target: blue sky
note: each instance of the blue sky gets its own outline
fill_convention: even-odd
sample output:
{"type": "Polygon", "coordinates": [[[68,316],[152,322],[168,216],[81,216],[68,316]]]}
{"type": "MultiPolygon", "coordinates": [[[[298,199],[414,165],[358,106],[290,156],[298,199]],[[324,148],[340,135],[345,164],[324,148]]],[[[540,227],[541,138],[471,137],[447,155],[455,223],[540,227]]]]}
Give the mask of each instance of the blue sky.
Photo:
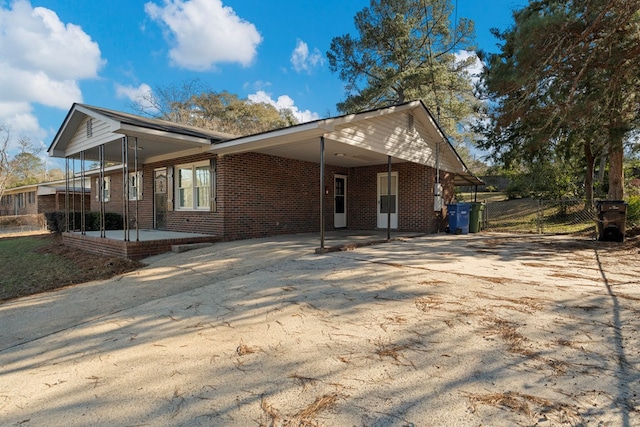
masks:
{"type": "MultiPolygon", "coordinates": [[[[322,2],[299,0],[99,0],[85,1],[52,0],[0,0],[0,123],[10,128],[13,137],[26,136],[47,148],[74,101],[129,112],[130,104],[142,92],[197,79],[214,91],[227,91],[249,98],[291,108],[300,121],[305,121],[337,114],[336,103],[345,98],[342,82],[329,71],[326,56],[332,37],[354,32],[353,19],[355,13],[368,5],[368,0],[326,0],[322,2]]],[[[512,23],[511,10],[526,5],[527,0],[452,0],[457,6],[457,16],[472,19],[476,24],[476,46],[487,51],[497,51],[496,41],[488,30],[493,27],[504,29],[512,23]]]]}

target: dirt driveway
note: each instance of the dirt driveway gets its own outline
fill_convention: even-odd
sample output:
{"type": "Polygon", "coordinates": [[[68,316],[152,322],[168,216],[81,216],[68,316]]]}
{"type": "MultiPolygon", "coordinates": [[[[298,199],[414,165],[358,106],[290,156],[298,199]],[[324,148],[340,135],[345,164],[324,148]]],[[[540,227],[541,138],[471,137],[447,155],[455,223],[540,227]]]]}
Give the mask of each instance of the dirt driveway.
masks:
{"type": "Polygon", "coordinates": [[[0,304],[0,424],[11,426],[133,426],[506,426],[635,426],[640,425],[640,257],[638,247],[576,238],[488,234],[462,236],[434,235],[316,256],[307,237],[222,244],[197,251],[154,257],[146,268],[106,282],[92,283],[0,304]]]}

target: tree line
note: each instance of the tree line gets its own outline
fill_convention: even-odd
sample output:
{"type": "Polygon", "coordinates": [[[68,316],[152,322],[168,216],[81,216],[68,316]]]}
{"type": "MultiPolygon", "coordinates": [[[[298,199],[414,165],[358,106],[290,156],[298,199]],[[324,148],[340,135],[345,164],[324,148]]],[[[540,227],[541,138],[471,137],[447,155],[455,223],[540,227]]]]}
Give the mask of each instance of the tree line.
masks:
{"type": "MultiPolygon", "coordinates": [[[[474,22],[458,16],[452,0],[371,0],[369,5],[354,16],[355,32],[332,38],[327,57],[330,70],[344,82],[344,99],[336,105],[339,112],[345,114],[394,105],[409,100],[422,100],[468,165],[476,172],[488,167],[521,179],[532,189],[553,193],[557,198],[567,195],[584,197],[588,206],[596,196],[621,200],[625,195],[625,166],[635,174],[637,164],[640,103],[640,0],[530,0],[526,7],[512,11],[513,24],[505,30],[491,30],[499,43],[497,53],[476,50],[474,22]],[[477,150],[487,156],[480,160],[470,153],[477,150]],[[482,72],[474,74],[478,59],[482,61],[482,72]]],[[[155,88],[130,106],[136,113],[241,136],[293,125],[299,123],[289,109],[279,110],[270,104],[252,101],[227,92],[212,91],[198,79],[176,85],[155,88]]],[[[33,160],[24,150],[20,153],[26,162],[33,160]]],[[[0,158],[1,165],[8,164],[5,158],[0,158]]]]}
{"type": "Polygon", "coordinates": [[[18,147],[18,151],[12,155],[13,150],[10,149],[10,143],[12,142],[10,129],[6,126],[0,124],[0,199],[7,188],[11,188],[34,184],[47,181],[62,179],[64,178],[64,174],[62,170],[58,169],[47,170],[45,161],[37,156],[41,151],[41,147],[39,147],[28,138],[21,135],[15,143],[18,147]]]}
{"type": "MultiPolygon", "coordinates": [[[[635,171],[635,157],[640,149],[638,142],[640,69],[640,0],[531,0],[527,6],[512,13],[514,23],[505,30],[491,30],[499,43],[499,53],[476,51],[474,23],[463,17],[458,18],[452,0],[372,0],[354,18],[356,33],[334,37],[327,53],[329,69],[344,82],[345,96],[336,109],[345,114],[394,105],[409,100],[422,100],[468,165],[477,172],[494,169],[526,185],[523,194],[545,194],[553,197],[582,196],[590,206],[596,195],[618,200],[625,196],[625,155],[628,171],[635,171]],[[477,150],[486,155],[483,162],[470,153],[477,150]],[[482,61],[482,72],[474,76],[477,59],[482,61]]],[[[295,119],[271,106],[258,106],[227,93],[196,93],[184,87],[182,91],[157,89],[160,98],[146,100],[163,118],[240,134],[244,134],[295,124],[295,119]]]]}

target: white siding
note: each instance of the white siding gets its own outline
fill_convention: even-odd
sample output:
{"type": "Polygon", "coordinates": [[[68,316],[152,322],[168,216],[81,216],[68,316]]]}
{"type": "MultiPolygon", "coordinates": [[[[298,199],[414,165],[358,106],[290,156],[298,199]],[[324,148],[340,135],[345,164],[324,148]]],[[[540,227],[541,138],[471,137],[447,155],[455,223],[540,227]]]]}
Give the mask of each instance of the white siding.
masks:
{"type": "Polygon", "coordinates": [[[105,143],[113,141],[122,137],[122,135],[114,133],[111,131],[109,123],[95,118],[86,117],[82,122],[71,139],[66,149],[66,154],[69,155],[78,153],[92,148],[105,143]],[[87,132],[87,124],[90,119],[92,119],[92,133],[91,137],[88,137],[87,132]]]}
{"type": "Polygon", "coordinates": [[[372,119],[349,125],[331,134],[329,138],[335,139],[341,142],[405,160],[435,167],[435,155],[436,141],[428,137],[426,129],[419,121],[414,120],[414,127],[407,126],[409,119],[407,114],[398,114],[372,119]]]}

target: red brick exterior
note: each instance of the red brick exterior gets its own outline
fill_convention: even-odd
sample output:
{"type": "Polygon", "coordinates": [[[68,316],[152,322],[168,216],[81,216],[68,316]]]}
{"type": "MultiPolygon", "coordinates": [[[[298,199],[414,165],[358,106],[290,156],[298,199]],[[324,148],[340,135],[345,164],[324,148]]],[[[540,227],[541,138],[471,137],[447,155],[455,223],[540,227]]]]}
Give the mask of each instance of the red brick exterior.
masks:
{"type": "Polygon", "coordinates": [[[218,241],[215,237],[193,237],[178,239],[162,240],[140,241],[130,241],[126,242],[122,240],[110,239],[92,236],[82,235],[78,233],[62,233],[63,241],[64,244],[88,252],[111,257],[122,257],[137,260],[150,256],[159,254],[171,251],[172,245],[212,242],[218,241]]]}
{"type": "MultiPolygon", "coordinates": [[[[441,220],[442,216],[441,212],[434,212],[434,203],[435,169],[413,163],[405,162],[392,165],[391,171],[398,173],[398,230],[432,233],[442,230],[441,220]]],[[[377,179],[378,173],[388,173],[388,164],[349,169],[347,194],[348,206],[348,228],[366,230],[376,228],[377,224],[377,179]]],[[[444,178],[445,174],[441,174],[441,182],[445,188],[451,187],[450,193],[454,192],[451,177],[444,178]]]]}
{"type": "MultiPolygon", "coordinates": [[[[66,197],[64,192],[60,192],[54,195],[43,195],[37,196],[35,190],[30,197],[29,192],[22,193],[25,201],[24,206],[16,208],[16,203],[18,199],[18,194],[11,194],[11,203],[7,203],[7,196],[4,196],[4,202],[0,204],[0,215],[22,215],[39,214],[56,211],[65,211],[65,199],[66,197]]],[[[81,211],[82,194],[70,195],[70,204],[74,203],[77,211],[81,211]]],[[[87,211],[90,207],[90,196],[87,192],[85,196],[85,208],[87,211]]]]}
{"type": "MultiPolygon", "coordinates": [[[[319,231],[320,213],[320,165],[256,153],[245,153],[217,158],[217,211],[190,211],[173,209],[167,212],[166,229],[170,231],[193,232],[211,234],[222,240],[230,240],[263,237],[272,235],[319,231]]],[[[434,197],[435,169],[407,162],[392,164],[392,171],[398,172],[398,230],[432,233],[443,229],[442,215],[433,209],[434,197]]],[[[352,168],[325,167],[325,229],[333,230],[334,194],[334,176],[338,174],[347,176],[347,229],[372,230],[377,227],[377,174],[387,172],[387,164],[375,166],[352,168]]],[[[153,228],[154,169],[213,159],[210,153],[143,165],[143,198],[137,202],[137,211],[140,228],[147,229],[153,228]]],[[[110,200],[104,204],[106,211],[123,214],[123,200],[122,171],[111,173],[110,200]]],[[[446,198],[454,194],[452,175],[443,173],[441,178],[446,198]]],[[[92,178],[91,210],[100,211],[100,204],[96,197],[96,179],[92,178]]],[[[136,202],[129,201],[130,226],[135,228],[136,202]]]]}

